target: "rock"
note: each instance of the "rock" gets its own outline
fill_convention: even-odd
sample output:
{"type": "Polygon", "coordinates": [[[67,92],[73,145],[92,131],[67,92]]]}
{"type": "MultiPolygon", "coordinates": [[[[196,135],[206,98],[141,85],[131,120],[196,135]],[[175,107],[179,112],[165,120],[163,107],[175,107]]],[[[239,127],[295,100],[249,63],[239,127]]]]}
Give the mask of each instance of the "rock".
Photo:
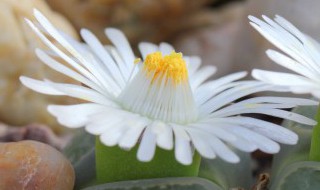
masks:
{"type": "Polygon", "coordinates": [[[24,125],[35,122],[47,124],[53,127],[56,132],[64,128],[58,126],[55,118],[50,115],[46,110],[47,104],[63,104],[74,103],[75,99],[64,97],[50,97],[39,94],[23,86],[19,80],[19,75],[24,75],[35,78],[42,78],[47,77],[51,79],[57,78],[62,82],[66,82],[73,81],[69,78],[51,69],[41,62],[35,55],[34,50],[36,47],[45,48],[41,41],[27,25],[23,18],[33,19],[32,12],[34,8],[39,9],[45,15],[61,30],[77,38],[76,32],[68,21],[60,15],[52,11],[43,0],[0,0],[0,32],[1,30],[0,44],[0,121],[12,125],[24,125]]]}
{"type": "Polygon", "coordinates": [[[179,35],[174,41],[174,45],[176,49],[182,52],[187,55],[195,55],[200,56],[204,65],[215,65],[218,69],[217,74],[214,75],[215,78],[230,73],[234,70],[234,61],[233,57],[235,49],[235,45],[237,34],[241,28],[239,24],[242,16],[245,9],[244,3],[234,3],[216,10],[211,11],[206,14],[202,14],[202,18],[197,18],[203,22],[205,20],[210,21],[204,26],[195,28],[179,35]]]}
{"type": "Polygon", "coordinates": [[[0,124],[0,142],[15,142],[25,140],[33,140],[41,142],[49,145],[56,148],[56,149],[60,150],[68,143],[72,136],[72,134],[68,134],[63,136],[58,136],[54,133],[53,132],[49,126],[38,124],[31,124],[24,126],[19,127],[13,126],[9,126],[4,124],[0,124]]]}
{"type": "Polygon", "coordinates": [[[73,188],[75,177],[74,171],[69,161],[59,152],[55,149],[45,144],[34,141],[20,141],[22,142],[6,143],[0,143],[0,190],[5,190],[72,190],[73,188]]]}
{"type": "Polygon", "coordinates": [[[189,18],[196,12],[203,9],[206,4],[217,1],[218,0],[199,0],[195,1],[185,0],[164,0],[160,1],[156,0],[148,0],[150,1],[140,0],[121,1],[113,0],[92,0],[88,1],[78,0],[46,0],[53,9],[63,14],[75,25],[77,29],[83,28],[87,28],[93,31],[103,42],[107,42],[104,32],[104,27],[115,27],[121,29],[126,35],[130,41],[134,45],[142,40],[145,41],[149,41],[158,42],[162,40],[167,40],[169,36],[178,31],[181,31],[183,25],[189,22],[189,18]]]}
{"type": "Polygon", "coordinates": [[[234,65],[233,71],[243,70],[245,69],[249,71],[255,68],[277,71],[289,72],[285,68],[273,63],[266,55],[265,52],[269,48],[278,50],[277,48],[271,44],[255,30],[249,25],[247,15],[252,15],[261,18],[262,14],[266,15],[272,19],[277,14],[282,16],[292,23],[302,31],[317,40],[320,40],[319,30],[320,26],[320,22],[319,18],[320,14],[318,7],[320,6],[320,1],[308,0],[280,0],[282,1],[274,0],[249,0],[246,5],[246,9],[243,15],[240,15],[239,25],[242,26],[236,37],[234,57],[233,59],[234,65]]]}

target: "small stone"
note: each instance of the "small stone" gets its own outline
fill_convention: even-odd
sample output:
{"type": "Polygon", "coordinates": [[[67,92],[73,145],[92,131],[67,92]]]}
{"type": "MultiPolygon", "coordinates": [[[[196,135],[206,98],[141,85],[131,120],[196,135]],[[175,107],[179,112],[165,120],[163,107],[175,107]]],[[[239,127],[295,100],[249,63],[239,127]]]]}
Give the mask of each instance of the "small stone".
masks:
{"type": "Polygon", "coordinates": [[[60,152],[48,145],[34,141],[19,141],[21,142],[4,143],[0,143],[0,190],[5,190],[72,190],[74,185],[75,176],[74,171],[70,163],[60,152]]]}
{"type": "MultiPolygon", "coordinates": [[[[44,96],[29,89],[20,82],[19,77],[22,75],[34,78],[40,78],[44,76],[49,79],[59,79],[59,82],[70,83],[75,83],[75,81],[64,75],[51,69],[40,61],[37,57],[34,52],[35,47],[46,50],[48,48],[41,41],[39,37],[34,33],[24,20],[25,17],[34,21],[33,10],[35,8],[39,10],[60,30],[76,38],[78,36],[76,31],[68,21],[61,15],[51,10],[45,0],[0,0],[0,32],[1,30],[0,44],[0,121],[10,125],[21,126],[34,122],[46,124],[52,128],[56,133],[61,133],[66,131],[47,110],[47,105],[52,104],[73,104],[79,102],[73,98],[61,97],[54,97],[44,96]]],[[[55,43],[54,39],[48,39],[55,43]]]]}
{"type": "Polygon", "coordinates": [[[205,5],[218,0],[199,0],[195,1],[185,0],[178,0],[174,1],[170,0],[161,0],[163,1],[152,0],[148,1],[144,0],[119,1],[115,0],[91,0],[87,1],[79,0],[47,0],[48,4],[55,10],[61,13],[69,19],[77,29],[86,28],[90,29],[95,34],[105,43],[108,41],[103,31],[107,27],[115,27],[123,31],[133,45],[141,41],[153,41],[151,42],[167,41],[172,34],[183,32],[185,23],[189,23],[188,18],[193,14],[203,9],[205,5]]]}
{"type": "Polygon", "coordinates": [[[0,142],[16,142],[26,140],[33,140],[41,142],[49,145],[59,150],[63,150],[62,149],[68,142],[72,136],[73,135],[69,134],[63,136],[59,136],[55,134],[49,126],[41,124],[36,124],[36,123],[18,127],[16,126],[12,126],[1,123],[0,124],[0,142]]]}
{"type": "Polygon", "coordinates": [[[202,60],[202,65],[213,65],[218,68],[217,72],[214,76],[214,78],[220,77],[231,73],[237,65],[234,65],[234,59],[235,45],[237,34],[241,28],[239,24],[239,21],[245,10],[244,3],[233,3],[220,9],[208,12],[200,17],[194,21],[205,23],[206,20],[209,21],[205,26],[195,28],[186,32],[179,34],[173,42],[174,46],[177,50],[182,52],[186,55],[195,55],[199,56],[202,60]]]}
{"type": "Polygon", "coordinates": [[[240,28],[236,37],[236,40],[234,44],[233,62],[234,66],[233,72],[241,70],[245,70],[249,71],[255,68],[281,72],[288,72],[288,70],[269,59],[265,52],[268,49],[280,50],[258,33],[254,28],[249,25],[248,15],[252,15],[261,19],[261,15],[266,15],[272,19],[276,15],[280,15],[295,25],[298,29],[319,41],[320,37],[319,32],[320,22],[319,18],[320,14],[319,9],[320,1],[308,0],[280,0],[282,1],[274,0],[249,0],[244,4],[246,9],[241,16],[240,14],[238,20],[240,28]]]}

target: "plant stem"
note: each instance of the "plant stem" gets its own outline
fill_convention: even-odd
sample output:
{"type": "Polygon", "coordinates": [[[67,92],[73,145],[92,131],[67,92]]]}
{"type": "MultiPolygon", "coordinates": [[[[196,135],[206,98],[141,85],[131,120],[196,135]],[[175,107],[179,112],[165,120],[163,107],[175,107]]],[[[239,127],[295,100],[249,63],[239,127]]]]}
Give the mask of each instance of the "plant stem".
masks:
{"type": "Polygon", "coordinates": [[[181,164],[177,162],[174,155],[174,151],[169,151],[161,149],[157,147],[155,155],[153,159],[149,162],[141,162],[136,158],[138,146],[135,147],[129,151],[123,150],[117,146],[111,147],[106,146],[101,143],[98,137],[96,139],[96,170],[98,183],[106,183],[111,182],[132,180],[139,179],[157,178],[170,177],[176,177],[197,176],[198,174],[201,158],[198,153],[194,153],[193,164],[186,166],[181,164]]]}
{"type": "Polygon", "coordinates": [[[318,110],[316,116],[317,125],[315,125],[313,129],[311,142],[309,158],[310,161],[320,161],[320,106],[319,104],[318,110]]]}

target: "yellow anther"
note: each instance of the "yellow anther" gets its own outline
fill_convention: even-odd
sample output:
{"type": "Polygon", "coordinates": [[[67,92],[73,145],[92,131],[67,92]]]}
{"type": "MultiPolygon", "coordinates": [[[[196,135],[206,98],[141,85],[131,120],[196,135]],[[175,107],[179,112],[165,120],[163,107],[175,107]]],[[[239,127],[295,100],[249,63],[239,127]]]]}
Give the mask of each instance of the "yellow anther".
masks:
{"type": "Polygon", "coordinates": [[[168,81],[169,77],[175,84],[178,84],[182,82],[187,81],[188,77],[188,72],[186,66],[186,64],[183,58],[182,53],[177,53],[173,51],[168,55],[164,56],[163,57],[161,52],[155,52],[148,55],[147,56],[144,62],[144,68],[147,72],[150,77],[152,73],[152,80],[154,80],[159,77],[165,77],[168,81]]]}
{"type": "Polygon", "coordinates": [[[140,58],[136,58],[134,61],[134,64],[137,64],[142,61],[141,60],[140,58]]]}
{"type": "Polygon", "coordinates": [[[254,104],[250,103],[252,104],[245,104],[244,107],[247,108],[252,109],[257,108],[260,106],[258,104],[254,104]]]}

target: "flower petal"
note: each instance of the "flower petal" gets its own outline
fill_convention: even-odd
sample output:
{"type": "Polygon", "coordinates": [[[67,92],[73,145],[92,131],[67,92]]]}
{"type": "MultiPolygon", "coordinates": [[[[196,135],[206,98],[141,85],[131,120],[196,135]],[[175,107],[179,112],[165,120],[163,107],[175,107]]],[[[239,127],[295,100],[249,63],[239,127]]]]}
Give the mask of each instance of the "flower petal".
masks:
{"type": "Polygon", "coordinates": [[[138,160],[142,161],[143,162],[147,162],[151,161],[155,153],[156,147],[156,136],[152,131],[151,125],[149,125],[143,134],[142,139],[140,145],[138,149],[137,156],[138,160]]]}
{"type": "Polygon", "coordinates": [[[48,107],[48,111],[58,119],[59,123],[65,126],[72,128],[76,128],[85,126],[89,121],[89,116],[96,113],[101,112],[104,108],[104,106],[92,103],[82,103],[84,104],[68,105],[49,105],[48,107]]]}

